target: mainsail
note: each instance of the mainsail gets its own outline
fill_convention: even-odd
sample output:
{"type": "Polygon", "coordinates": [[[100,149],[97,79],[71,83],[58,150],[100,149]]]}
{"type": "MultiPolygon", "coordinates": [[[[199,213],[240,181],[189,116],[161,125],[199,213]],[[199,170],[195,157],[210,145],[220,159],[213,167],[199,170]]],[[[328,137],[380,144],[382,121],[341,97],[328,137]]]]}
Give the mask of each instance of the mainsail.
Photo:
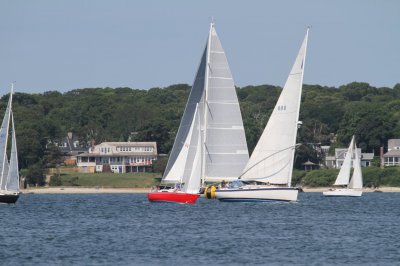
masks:
{"type": "Polygon", "coordinates": [[[212,22],[206,45],[200,63],[176,137],[163,178],[163,183],[178,183],[187,178],[188,171],[185,166],[189,164],[197,168],[200,161],[201,178],[205,181],[212,181],[232,179],[241,173],[248,160],[248,151],[240,109],[233,80],[226,57],[212,22]],[[196,152],[196,156],[190,156],[190,149],[193,138],[192,134],[198,134],[202,135],[196,139],[201,141],[200,155],[196,152]],[[194,120],[198,115],[200,131],[190,129],[195,125],[194,120]],[[195,115],[196,109],[199,114],[195,115]]]}
{"type": "Polygon", "coordinates": [[[17,148],[15,131],[13,114],[11,111],[12,138],[11,144],[10,162],[8,171],[6,189],[9,191],[18,192],[19,190],[19,180],[18,161],[17,148]]]}
{"type": "Polygon", "coordinates": [[[205,159],[205,170],[204,177],[206,181],[219,181],[223,179],[227,180],[236,178],[243,170],[249,158],[247,144],[238,100],[233,80],[226,56],[216,32],[213,24],[211,24],[209,39],[209,44],[207,75],[205,95],[205,137],[204,141],[205,145],[205,151],[204,155],[205,159]]]}
{"type": "Polygon", "coordinates": [[[7,144],[8,140],[9,128],[11,113],[12,98],[13,92],[13,86],[12,86],[7,106],[3,120],[0,130],[0,189],[2,190],[6,190],[7,179],[8,175],[9,164],[7,154],[7,144]]]}
{"type": "Polygon", "coordinates": [[[308,36],[308,29],[293,66],[275,107],[263,132],[249,160],[241,177],[240,178],[244,180],[252,180],[275,184],[286,184],[290,187],[293,168],[297,131],[299,123],[298,119],[299,115],[302,87],[308,36]]]}

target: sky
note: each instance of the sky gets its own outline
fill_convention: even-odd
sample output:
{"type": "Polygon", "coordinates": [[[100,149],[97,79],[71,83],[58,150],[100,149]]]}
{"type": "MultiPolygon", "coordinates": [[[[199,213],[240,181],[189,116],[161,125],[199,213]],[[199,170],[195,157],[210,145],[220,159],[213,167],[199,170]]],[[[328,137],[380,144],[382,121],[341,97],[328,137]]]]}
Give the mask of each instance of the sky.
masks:
{"type": "Polygon", "coordinates": [[[269,84],[283,86],[305,35],[307,26],[311,26],[309,37],[304,79],[304,83],[336,87],[355,81],[368,83],[376,87],[392,87],[400,81],[400,1],[394,0],[329,0],[275,0],[203,0],[199,1],[171,0],[17,0],[0,0],[0,96],[8,93],[11,82],[16,81],[16,91],[34,93],[56,90],[62,92],[80,88],[107,87],[129,87],[137,89],[147,89],[181,83],[192,84],[206,42],[210,24],[213,20],[228,60],[236,86],[269,84]]]}

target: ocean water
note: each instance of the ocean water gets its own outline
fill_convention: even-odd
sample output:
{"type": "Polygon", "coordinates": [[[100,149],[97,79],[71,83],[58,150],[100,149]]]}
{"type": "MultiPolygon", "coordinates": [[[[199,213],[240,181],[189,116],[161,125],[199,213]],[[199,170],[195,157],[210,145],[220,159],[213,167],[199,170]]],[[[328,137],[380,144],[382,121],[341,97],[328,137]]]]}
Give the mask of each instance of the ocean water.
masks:
{"type": "Polygon", "coordinates": [[[400,265],[400,193],[366,193],[360,198],[324,198],[321,193],[300,193],[298,203],[226,203],[202,198],[194,205],[184,205],[165,203],[148,203],[145,194],[92,194],[70,195],[40,195],[30,194],[22,195],[16,205],[0,205],[0,265],[241,265],[245,264],[278,265],[400,265]]]}

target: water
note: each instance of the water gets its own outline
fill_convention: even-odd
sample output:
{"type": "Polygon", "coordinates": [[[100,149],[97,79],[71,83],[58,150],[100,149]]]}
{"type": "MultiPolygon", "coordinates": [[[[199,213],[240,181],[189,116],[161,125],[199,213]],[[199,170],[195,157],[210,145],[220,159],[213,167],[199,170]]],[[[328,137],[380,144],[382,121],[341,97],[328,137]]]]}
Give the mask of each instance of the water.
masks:
{"type": "Polygon", "coordinates": [[[283,265],[291,264],[302,265],[392,265],[400,263],[399,219],[400,215],[400,193],[366,193],[360,198],[325,198],[319,193],[300,193],[298,203],[227,203],[209,200],[202,198],[193,206],[185,205],[147,202],[146,194],[22,195],[16,205],[0,205],[0,265],[189,265],[231,265],[254,264],[283,265]]]}

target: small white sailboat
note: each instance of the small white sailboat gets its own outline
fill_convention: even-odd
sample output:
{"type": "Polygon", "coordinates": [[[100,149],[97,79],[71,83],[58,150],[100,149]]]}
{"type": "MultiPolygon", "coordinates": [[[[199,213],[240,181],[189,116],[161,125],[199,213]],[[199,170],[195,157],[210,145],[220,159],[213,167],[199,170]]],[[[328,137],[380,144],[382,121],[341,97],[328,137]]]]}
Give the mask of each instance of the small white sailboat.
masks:
{"type": "Polygon", "coordinates": [[[148,193],[148,201],[167,201],[185,203],[194,203],[199,196],[200,188],[205,181],[214,182],[234,179],[242,172],[249,158],[245,135],[240,108],[233,80],[226,56],[215,29],[214,23],[211,24],[207,41],[187,103],[163,177],[162,184],[171,184],[175,187],[169,186],[169,189],[161,189],[157,191],[148,193]]]}
{"type": "Polygon", "coordinates": [[[323,193],[324,196],[337,196],[356,197],[360,197],[362,194],[363,181],[362,178],[361,161],[359,153],[358,155],[357,147],[355,141],[355,137],[353,136],[349,146],[343,163],[341,167],[338,175],[335,181],[334,186],[347,186],[343,188],[334,188],[324,192],[323,193]],[[354,170],[352,176],[350,180],[351,166],[352,162],[354,170]]]}
{"type": "Polygon", "coordinates": [[[309,28],[307,31],[305,37],[285,85],[281,93],[277,103],[265,128],[244,170],[239,179],[231,183],[228,187],[215,190],[215,197],[222,201],[297,201],[298,189],[291,187],[291,183],[294,160],[294,155],[296,146],[297,129],[302,122],[298,121],[299,115],[305,61],[309,28]]]}
{"type": "Polygon", "coordinates": [[[0,130],[0,203],[14,203],[18,200],[20,192],[19,189],[19,179],[18,160],[16,140],[14,121],[13,116],[12,107],[13,85],[12,85],[8,103],[3,120],[0,130]],[[8,140],[9,136],[10,122],[11,124],[11,145],[10,160],[8,160],[7,152],[8,140]]]}

